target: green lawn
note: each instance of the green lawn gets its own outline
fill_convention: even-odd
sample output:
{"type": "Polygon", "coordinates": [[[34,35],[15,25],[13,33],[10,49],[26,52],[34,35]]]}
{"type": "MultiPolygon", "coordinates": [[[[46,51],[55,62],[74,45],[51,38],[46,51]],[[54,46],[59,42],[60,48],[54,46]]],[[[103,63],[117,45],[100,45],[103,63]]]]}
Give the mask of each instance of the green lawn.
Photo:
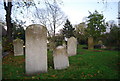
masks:
{"type": "Polygon", "coordinates": [[[25,73],[25,57],[23,56],[13,56],[12,52],[10,55],[9,55],[3,58],[3,64],[2,68],[3,79],[118,79],[118,72],[120,71],[118,67],[120,64],[120,62],[118,62],[119,57],[118,56],[118,51],[112,51],[102,50],[96,49],[98,50],[92,50],[82,49],[82,46],[78,46],[77,54],[78,55],[69,57],[70,66],[66,69],[62,70],[54,70],[53,65],[52,52],[49,51],[48,54],[48,72],[46,73],[37,74],[36,76],[27,76],[25,73]]]}

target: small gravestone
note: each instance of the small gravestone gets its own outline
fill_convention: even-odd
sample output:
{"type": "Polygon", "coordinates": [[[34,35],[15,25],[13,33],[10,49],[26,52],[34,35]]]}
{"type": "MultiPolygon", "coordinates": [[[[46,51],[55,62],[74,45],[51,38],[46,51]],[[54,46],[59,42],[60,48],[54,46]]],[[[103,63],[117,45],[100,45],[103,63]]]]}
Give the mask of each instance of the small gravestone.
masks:
{"type": "Polygon", "coordinates": [[[88,49],[93,49],[94,47],[93,41],[93,37],[88,37],[88,49]]]}
{"type": "Polygon", "coordinates": [[[14,50],[14,56],[19,56],[24,54],[23,46],[24,42],[22,39],[17,39],[19,38],[15,39],[13,42],[14,50]]]}
{"type": "Polygon", "coordinates": [[[72,56],[76,55],[77,47],[77,41],[75,37],[70,37],[67,42],[67,50],[68,56],[72,56]]]}
{"type": "Polygon", "coordinates": [[[99,39],[98,44],[102,45],[104,43],[100,40],[99,39]]]}
{"type": "Polygon", "coordinates": [[[47,72],[47,31],[46,27],[43,26],[38,24],[34,24],[29,26],[28,27],[26,30],[26,34],[25,32],[26,38],[26,52],[25,50],[26,54],[25,53],[26,62],[25,60],[26,66],[25,64],[26,68],[26,74],[28,75],[32,75],[38,73],[42,73],[47,72]]]}
{"type": "Polygon", "coordinates": [[[64,69],[68,67],[69,67],[69,61],[66,48],[62,46],[58,46],[54,51],[53,55],[54,67],[56,69],[64,69]]]}

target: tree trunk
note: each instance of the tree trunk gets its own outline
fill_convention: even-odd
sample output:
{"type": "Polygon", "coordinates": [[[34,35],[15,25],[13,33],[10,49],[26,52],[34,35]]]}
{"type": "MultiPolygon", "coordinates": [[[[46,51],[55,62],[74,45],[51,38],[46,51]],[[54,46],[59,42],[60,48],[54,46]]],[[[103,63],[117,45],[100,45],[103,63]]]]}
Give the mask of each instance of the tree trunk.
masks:
{"type": "Polygon", "coordinates": [[[13,26],[11,22],[11,14],[12,6],[12,2],[8,2],[4,2],[4,8],[6,11],[6,18],[7,30],[7,36],[8,42],[12,42],[12,30],[13,26]],[[7,3],[7,5],[5,4],[7,3]]]}
{"type": "Polygon", "coordinates": [[[55,22],[54,25],[54,37],[55,35],[55,31],[56,27],[55,26],[55,22]]]}
{"type": "Polygon", "coordinates": [[[51,37],[49,30],[48,32],[48,36],[51,37]]]}

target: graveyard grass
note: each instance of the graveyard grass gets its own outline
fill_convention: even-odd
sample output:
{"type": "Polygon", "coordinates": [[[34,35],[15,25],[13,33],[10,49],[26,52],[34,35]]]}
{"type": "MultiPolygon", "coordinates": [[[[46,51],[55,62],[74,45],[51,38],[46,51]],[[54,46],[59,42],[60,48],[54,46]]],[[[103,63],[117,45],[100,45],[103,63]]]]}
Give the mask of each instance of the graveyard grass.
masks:
{"type": "Polygon", "coordinates": [[[48,54],[48,71],[49,72],[45,73],[38,74],[34,76],[27,76],[25,73],[25,57],[23,56],[13,56],[13,54],[12,53],[7,56],[3,58],[2,63],[2,75],[3,79],[118,79],[119,74],[118,76],[120,62],[118,60],[120,57],[118,57],[118,51],[114,51],[102,50],[98,49],[92,50],[82,49],[83,46],[78,46],[77,53],[77,55],[69,57],[70,66],[67,68],[63,70],[54,70],[53,65],[52,52],[49,51],[48,54]]]}

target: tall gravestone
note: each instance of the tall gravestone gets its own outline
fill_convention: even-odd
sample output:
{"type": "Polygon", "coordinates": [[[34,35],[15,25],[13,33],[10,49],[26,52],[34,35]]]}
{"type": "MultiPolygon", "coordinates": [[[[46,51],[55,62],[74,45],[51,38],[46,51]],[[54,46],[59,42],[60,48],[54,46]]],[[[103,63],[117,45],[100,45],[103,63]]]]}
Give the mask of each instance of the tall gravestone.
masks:
{"type": "Polygon", "coordinates": [[[13,41],[14,51],[14,56],[17,56],[24,55],[24,52],[23,47],[24,41],[21,39],[18,38],[13,41]]]}
{"type": "Polygon", "coordinates": [[[47,72],[47,31],[46,27],[43,26],[38,24],[35,24],[28,26],[26,30],[26,49],[25,53],[26,52],[25,56],[26,58],[25,63],[26,61],[26,74],[28,75],[32,75],[38,73],[42,73],[47,72]]]}
{"type": "Polygon", "coordinates": [[[77,47],[77,41],[75,37],[70,37],[67,42],[67,48],[68,56],[72,56],[76,55],[77,47]]]}
{"type": "Polygon", "coordinates": [[[93,41],[93,37],[88,37],[88,49],[93,49],[94,47],[93,41]]]}
{"type": "Polygon", "coordinates": [[[63,46],[58,46],[54,51],[53,55],[54,67],[56,69],[64,69],[68,67],[69,65],[69,61],[66,48],[63,46]]]}

